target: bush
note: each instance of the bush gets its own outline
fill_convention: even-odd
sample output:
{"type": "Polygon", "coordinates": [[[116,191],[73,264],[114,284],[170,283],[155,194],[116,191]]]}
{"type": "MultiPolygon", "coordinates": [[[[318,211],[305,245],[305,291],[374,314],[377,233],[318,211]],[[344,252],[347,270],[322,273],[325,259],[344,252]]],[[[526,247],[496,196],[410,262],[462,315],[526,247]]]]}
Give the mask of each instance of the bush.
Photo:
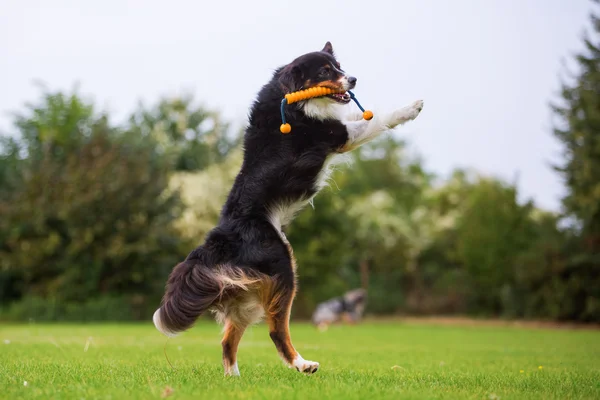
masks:
{"type": "Polygon", "coordinates": [[[142,318],[148,316],[149,310],[141,309],[126,296],[106,296],[94,297],[82,302],[66,302],[58,297],[50,297],[28,296],[20,301],[11,304],[0,309],[0,319],[16,321],[28,321],[43,322],[66,321],[90,322],[97,321],[128,321],[141,318],[139,314],[143,314],[142,318]]]}
{"type": "MultiPolygon", "coordinates": [[[[135,301],[140,304],[159,302],[166,276],[174,264],[184,255],[179,238],[173,225],[180,208],[179,193],[168,188],[173,163],[169,156],[155,143],[134,133],[111,128],[104,117],[94,117],[90,107],[83,106],[76,95],[67,100],[63,94],[49,94],[40,106],[34,107],[29,118],[21,117],[16,125],[21,128],[20,146],[9,157],[19,168],[4,169],[14,183],[10,189],[0,188],[0,238],[2,242],[0,249],[0,289],[5,288],[1,281],[10,279],[10,289],[0,293],[0,301],[18,298],[26,294],[34,299],[17,304],[10,315],[17,316],[19,311],[48,319],[73,314],[84,318],[93,315],[104,318],[110,315],[95,311],[85,316],[86,310],[100,309],[104,299],[97,303],[90,299],[118,295],[121,300],[110,300],[107,311],[116,318],[123,318],[123,305],[135,301]],[[39,308],[35,299],[46,299],[50,305],[39,308]],[[14,294],[14,287],[21,288],[14,294]]],[[[148,317],[129,312],[129,317],[148,317]]]]}

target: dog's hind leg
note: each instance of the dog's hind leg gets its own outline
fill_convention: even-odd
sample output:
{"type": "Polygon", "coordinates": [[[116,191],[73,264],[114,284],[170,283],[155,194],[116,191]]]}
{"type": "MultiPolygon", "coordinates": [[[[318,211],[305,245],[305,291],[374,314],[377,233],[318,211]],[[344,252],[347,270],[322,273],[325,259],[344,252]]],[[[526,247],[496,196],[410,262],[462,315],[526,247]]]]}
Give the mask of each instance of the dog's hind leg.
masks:
{"type": "Polygon", "coordinates": [[[247,325],[231,320],[233,319],[228,318],[225,323],[224,334],[222,341],[224,376],[239,376],[240,374],[237,362],[237,354],[238,346],[247,325]]]}
{"type": "Polygon", "coordinates": [[[224,376],[239,376],[240,374],[237,362],[237,353],[239,344],[246,328],[251,325],[261,320],[264,315],[264,308],[262,300],[263,286],[269,287],[271,280],[268,278],[252,278],[245,275],[233,273],[229,272],[228,277],[230,283],[237,282],[236,288],[233,292],[229,292],[229,299],[217,306],[216,315],[218,321],[224,324],[224,335],[222,341],[224,376]]]}
{"type": "Polygon", "coordinates": [[[281,281],[274,287],[269,300],[265,307],[267,316],[267,321],[269,326],[270,336],[280,356],[288,366],[305,373],[316,373],[319,367],[319,362],[304,360],[301,355],[297,352],[292,343],[289,328],[290,311],[295,293],[294,281],[287,283],[281,281]]]}
{"type": "MultiPolygon", "coordinates": [[[[237,362],[237,353],[239,344],[246,328],[251,325],[261,320],[264,315],[264,309],[261,299],[262,287],[265,282],[270,283],[269,279],[257,281],[247,277],[243,280],[250,283],[251,287],[245,286],[247,290],[239,289],[233,293],[228,293],[231,297],[226,301],[218,306],[216,316],[218,321],[224,324],[224,335],[222,341],[224,376],[239,376],[240,374],[237,362]]],[[[236,278],[230,274],[229,277],[233,282],[236,278]]],[[[236,281],[240,282],[239,277],[236,281]]]]}

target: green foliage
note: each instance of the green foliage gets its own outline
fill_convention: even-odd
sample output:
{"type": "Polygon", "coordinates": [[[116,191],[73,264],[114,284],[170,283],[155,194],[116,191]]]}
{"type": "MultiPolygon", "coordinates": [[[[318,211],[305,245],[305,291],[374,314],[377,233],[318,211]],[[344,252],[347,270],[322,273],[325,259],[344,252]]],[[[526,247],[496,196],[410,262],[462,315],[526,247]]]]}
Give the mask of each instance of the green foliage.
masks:
{"type": "Polygon", "coordinates": [[[45,92],[41,101],[38,105],[29,104],[27,108],[28,114],[16,114],[14,124],[20,135],[20,144],[25,152],[29,161],[39,161],[44,157],[50,157],[54,159],[64,160],[71,151],[75,151],[82,144],[89,139],[92,133],[92,127],[102,123],[102,118],[95,117],[93,105],[87,103],[74,92],[70,95],[63,93],[51,93],[45,92]]]}
{"type": "Polygon", "coordinates": [[[105,117],[93,115],[93,107],[84,103],[76,94],[46,93],[40,103],[29,108],[29,113],[18,117],[15,124],[19,134],[4,151],[10,169],[4,168],[6,179],[14,183],[0,188],[0,237],[2,241],[0,248],[0,288],[9,288],[8,293],[0,292],[0,299],[33,296],[68,303],[114,293],[134,299],[140,304],[159,299],[165,275],[181,255],[173,222],[179,211],[178,193],[168,190],[172,160],[160,153],[153,142],[133,132],[125,132],[109,127],[105,117]]]}
{"type": "Polygon", "coordinates": [[[513,285],[515,258],[524,250],[528,248],[532,235],[533,224],[529,215],[532,209],[531,203],[524,206],[517,203],[517,193],[515,188],[489,179],[480,179],[470,190],[462,205],[463,211],[457,222],[457,242],[456,253],[457,261],[463,265],[469,279],[468,283],[470,291],[466,305],[471,311],[498,314],[503,311],[502,290],[513,285]]]}
{"type": "Polygon", "coordinates": [[[372,312],[389,313],[397,311],[402,305],[405,294],[402,280],[407,262],[415,245],[408,215],[416,215],[413,211],[421,201],[429,180],[418,161],[407,157],[403,143],[389,137],[375,142],[353,154],[348,165],[341,164],[332,178],[330,185],[314,199],[313,206],[303,211],[290,227],[288,236],[293,246],[299,264],[300,286],[311,290],[300,290],[295,311],[296,315],[308,316],[319,302],[338,295],[344,291],[362,285],[370,285],[369,307],[372,312]],[[368,281],[361,275],[360,264],[368,268],[368,281]]]}
{"type": "Polygon", "coordinates": [[[591,15],[592,32],[584,38],[585,51],[575,57],[579,68],[572,83],[563,83],[560,104],[552,106],[558,121],[554,132],[555,136],[563,145],[565,162],[557,168],[565,180],[568,190],[563,202],[566,215],[570,220],[576,222],[566,249],[565,260],[560,269],[560,278],[554,282],[553,289],[564,293],[565,303],[553,307],[552,313],[562,318],[576,318],[596,321],[600,319],[600,233],[600,16],[591,15]]]}
{"type": "Polygon", "coordinates": [[[60,296],[52,297],[26,296],[22,300],[0,308],[0,317],[16,321],[25,319],[38,322],[51,321],[91,322],[96,321],[129,321],[140,318],[154,311],[153,305],[143,304],[144,299],[124,295],[118,296],[99,295],[77,301],[73,300],[66,300],[60,296]]]}
{"type": "MultiPolygon", "coordinates": [[[[565,217],[574,224],[564,229],[560,216],[540,210],[531,202],[520,203],[515,185],[493,177],[481,177],[472,171],[458,170],[445,180],[426,171],[421,160],[408,152],[406,145],[389,134],[349,155],[349,165],[340,164],[330,183],[298,217],[286,232],[298,259],[299,289],[293,317],[309,317],[318,303],[363,285],[369,291],[368,314],[420,314],[463,313],[511,318],[600,321],[600,67],[599,18],[591,17],[595,33],[585,38],[586,51],[577,57],[579,71],[574,82],[563,85],[561,104],[553,108],[559,120],[554,134],[565,145],[565,163],[557,167],[567,183],[568,193],[564,200],[565,217]]],[[[76,93],[44,93],[39,101],[15,116],[15,134],[0,136],[0,318],[46,320],[147,319],[159,301],[168,272],[213,228],[243,158],[239,135],[232,134],[217,112],[194,104],[192,96],[160,100],[152,107],[139,106],[124,127],[111,126],[108,115],[97,114],[92,104],[76,93]]]]}
{"type": "Polygon", "coordinates": [[[171,180],[171,187],[175,190],[180,190],[185,208],[178,218],[176,224],[180,236],[186,240],[199,244],[205,236],[217,223],[222,207],[242,163],[242,151],[239,147],[229,153],[223,163],[213,164],[203,170],[194,172],[182,171],[175,173],[171,180]]]}
{"type": "Polygon", "coordinates": [[[555,105],[553,109],[559,121],[554,133],[564,146],[564,164],[557,168],[564,178],[569,190],[563,202],[567,213],[579,222],[585,245],[596,254],[600,251],[600,17],[591,16],[593,32],[584,39],[586,51],[576,56],[579,70],[573,83],[563,83],[561,94],[562,100],[561,105],[555,105]]]}
{"type": "Polygon", "coordinates": [[[228,134],[228,125],[222,122],[218,113],[201,107],[193,106],[193,96],[185,96],[181,98],[169,99],[162,99],[154,106],[148,109],[141,105],[138,109],[130,118],[130,130],[139,134],[143,137],[151,138],[159,143],[165,150],[174,154],[176,158],[175,166],[178,171],[192,171],[204,169],[213,164],[223,161],[236,144],[239,137],[233,137],[228,134]]]}

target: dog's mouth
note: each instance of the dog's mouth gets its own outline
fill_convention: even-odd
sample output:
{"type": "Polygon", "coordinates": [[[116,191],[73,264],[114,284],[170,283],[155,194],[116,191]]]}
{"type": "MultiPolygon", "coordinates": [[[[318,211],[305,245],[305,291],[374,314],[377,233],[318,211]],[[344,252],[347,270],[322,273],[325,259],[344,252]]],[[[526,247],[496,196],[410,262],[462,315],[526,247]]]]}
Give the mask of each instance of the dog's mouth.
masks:
{"type": "Polygon", "coordinates": [[[337,102],[342,104],[346,104],[350,102],[351,100],[351,95],[346,92],[344,93],[339,93],[329,94],[325,96],[337,102]]]}

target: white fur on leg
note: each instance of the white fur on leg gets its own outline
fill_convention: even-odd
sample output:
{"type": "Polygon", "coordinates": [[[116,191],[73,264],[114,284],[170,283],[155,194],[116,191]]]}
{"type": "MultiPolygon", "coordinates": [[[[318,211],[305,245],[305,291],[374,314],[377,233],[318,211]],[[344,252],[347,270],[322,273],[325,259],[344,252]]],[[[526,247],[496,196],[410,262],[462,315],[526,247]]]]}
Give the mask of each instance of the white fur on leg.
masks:
{"type": "Polygon", "coordinates": [[[240,374],[237,362],[237,360],[232,366],[225,370],[224,376],[240,376],[240,374]]]}
{"type": "Polygon", "coordinates": [[[320,364],[317,362],[306,360],[305,360],[298,354],[296,358],[294,360],[292,364],[292,367],[296,368],[299,372],[310,373],[318,372],[317,371],[318,369],[320,364]]]}
{"type": "Polygon", "coordinates": [[[386,115],[381,115],[375,114],[372,120],[363,120],[365,119],[356,120],[353,118],[350,120],[342,121],[346,127],[348,134],[348,142],[342,151],[350,151],[376,138],[384,132],[408,121],[413,120],[418,116],[423,107],[423,101],[419,100],[410,105],[386,115]]]}
{"type": "Polygon", "coordinates": [[[394,111],[391,115],[390,121],[388,123],[389,127],[393,128],[396,126],[415,119],[420,113],[423,108],[424,103],[423,100],[418,100],[413,103],[399,110],[394,111]]]}

